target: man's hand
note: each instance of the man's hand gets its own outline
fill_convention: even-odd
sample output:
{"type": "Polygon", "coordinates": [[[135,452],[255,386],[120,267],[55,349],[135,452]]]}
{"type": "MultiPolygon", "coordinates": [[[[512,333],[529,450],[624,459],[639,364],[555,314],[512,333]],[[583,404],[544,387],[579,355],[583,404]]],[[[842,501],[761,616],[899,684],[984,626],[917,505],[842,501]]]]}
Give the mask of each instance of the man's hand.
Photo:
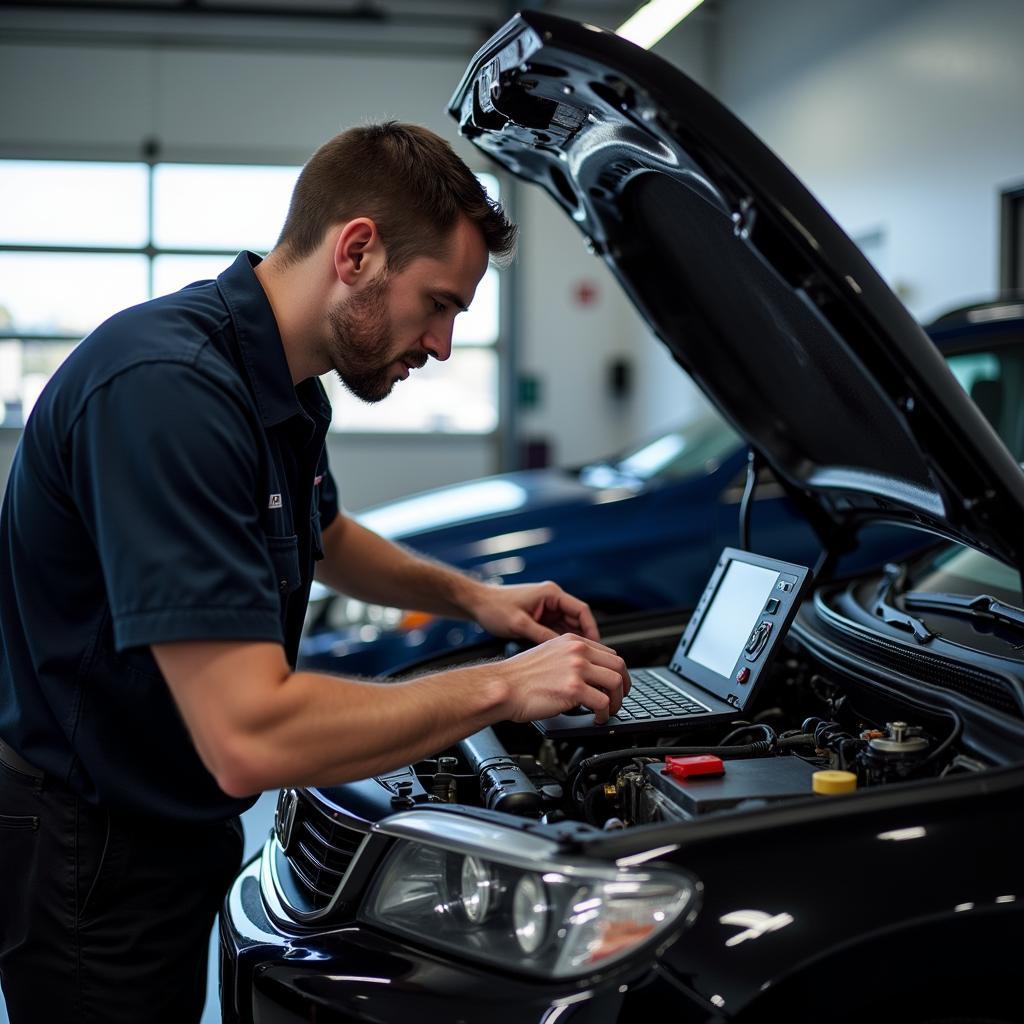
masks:
{"type": "Polygon", "coordinates": [[[510,681],[508,704],[503,710],[505,718],[520,722],[546,718],[582,705],[594,711],[596,721],[602,723],[618,712],[623,696],[629,690],[629,680],[624,661],[610,648],[593,640],[566,633],[505,661],[495,668],[510,681]]]}
{"type": "Polygon", "coordinates": [[[481,585],[470,610],[473,618],[494,636],[523,638],[535,643],[542,643],[564,633],[575,633],[588,640],[599,641],[599,634],[594,617],[586,603],[565,592],[555,583],[549,582],[503,586],[481,585]]]}

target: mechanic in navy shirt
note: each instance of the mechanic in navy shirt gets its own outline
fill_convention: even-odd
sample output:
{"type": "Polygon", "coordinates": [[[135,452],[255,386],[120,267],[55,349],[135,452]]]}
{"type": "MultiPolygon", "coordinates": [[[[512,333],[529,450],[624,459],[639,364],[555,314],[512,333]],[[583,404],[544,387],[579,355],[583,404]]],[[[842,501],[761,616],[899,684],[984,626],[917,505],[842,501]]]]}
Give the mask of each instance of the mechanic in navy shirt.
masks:
{"type": "Polygon", "coordinates": [[[516,231],[445,141],[420,127],[389,123],[346,131],[317,150],[298,179],[282,236],[265,261],[244,252],[220,277],[123,311],[91,333],[56,373],[32,411],[11,470],[0,525],[0,974],[12,1024],[31,1020],[186,1021],[199,1019],[205,995],[207,932],[242,855],[238,816],[261,791],[289,785],[325,785],[373,775],[426,756],[495,721],[540,719],[584,703],[602,719],[617,710],[625,681],[623,661],[601,643],[589,608],[551,583],[495,588],[413,555],[373,534],[341,512],[323,448],[331,411],[318,376],[333,369],[357,398],[376,403],[429,358],[449,358],[454,317],[469,305],[489,259],[510,257],[516,231]],[[388,685],[293,670],[313,569],[324,583],[364,600],[474,619],[495,635],[523,637],[540,645],[503,663],[459,669],[388,685]]]}

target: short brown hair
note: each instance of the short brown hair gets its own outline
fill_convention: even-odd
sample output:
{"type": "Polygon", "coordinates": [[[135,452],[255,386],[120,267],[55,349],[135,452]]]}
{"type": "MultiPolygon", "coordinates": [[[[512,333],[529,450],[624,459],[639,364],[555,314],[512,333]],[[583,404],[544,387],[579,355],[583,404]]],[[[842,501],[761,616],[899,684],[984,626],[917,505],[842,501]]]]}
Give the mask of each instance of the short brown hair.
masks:
{"type": "Polygon", "coordinates": [[[514,254],[517,230],[497,202],[491,200],[474,174],[441,137],[420,126],[389,121],[349,129],[323,144],[306,163],[296,182],[285,223],[276,245],[289,263],[307,256],[320,245],[329,227],[364,215],[374,220],[385,249],[388,270],[398,271],[414,257],[440,251],[461,214],[480,227],[490,254],[500,265],[509,262],[514,254]]]}

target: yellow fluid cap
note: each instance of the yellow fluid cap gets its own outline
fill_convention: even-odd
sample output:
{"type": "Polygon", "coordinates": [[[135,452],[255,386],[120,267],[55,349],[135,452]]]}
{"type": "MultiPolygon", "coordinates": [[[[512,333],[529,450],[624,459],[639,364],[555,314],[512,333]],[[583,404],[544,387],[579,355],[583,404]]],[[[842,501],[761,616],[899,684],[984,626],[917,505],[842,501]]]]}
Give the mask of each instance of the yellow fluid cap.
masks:
{"type": "Polygon", "coordinates": [[[836,770],[820,770],[813,773],[812,780],[812,788],[815,793],[829,795],[841,794],[855,791],[857,786],[857,779],[854,773],[836,770]]]}

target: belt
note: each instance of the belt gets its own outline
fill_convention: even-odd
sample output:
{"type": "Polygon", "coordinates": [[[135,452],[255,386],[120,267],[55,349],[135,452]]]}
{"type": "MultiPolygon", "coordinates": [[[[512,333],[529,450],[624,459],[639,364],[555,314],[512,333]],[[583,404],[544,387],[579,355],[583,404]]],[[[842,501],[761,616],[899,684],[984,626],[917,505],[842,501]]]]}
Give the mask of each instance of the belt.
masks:
{"type": "Polygon", "coordinates": [[[0,762],[14,770],[37,779],[43,779],[44,773],[27,761],[4,741],[0,738],[0,762]]]}

